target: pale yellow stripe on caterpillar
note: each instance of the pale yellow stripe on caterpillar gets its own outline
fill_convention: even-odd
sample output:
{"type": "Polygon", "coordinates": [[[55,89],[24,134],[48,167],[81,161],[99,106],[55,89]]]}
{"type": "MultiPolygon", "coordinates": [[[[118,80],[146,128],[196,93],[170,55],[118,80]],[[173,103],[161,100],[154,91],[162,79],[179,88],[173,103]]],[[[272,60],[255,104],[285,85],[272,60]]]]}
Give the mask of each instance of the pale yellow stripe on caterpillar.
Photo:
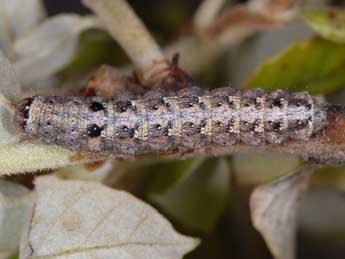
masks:
{"type": "Polygon", "coordinates": [[[208,95],[204,95],[206,96],[198,97],[201,99],[198,101],[204,103],[205,107],[205,112],[207,115],[206,122],[206,126],[205,126],[203,134],[209,136],[209,142],[211,142],[211,137],[213,132],[212,131],[212,126],[211,109],[211,99],[212,97],[208,95]]]}
{"type": "Polygon", "coordinates": [[[114,107],[112,102],[106,102],[105,105],[108,112],[108,118],[107,125],[104,138],[106,139],[106,141],[107,145],[111,145],[108,143],[114,143],[116,134],[116,119],[114,107]]]}
{"type": "Polygon", "coordinates": [[[288,128],[288,118],[287,114],[288,106],[289,106],[288,101],[286,101],[282,103],[282,105],[281,109],[284,115],[283,118],[283,127],[284,129],[288,128]]]}
{"type": "Polygon", "coordinates": [[[265,106],[266,98],[264,97],[257,97],[256,99],[256,103],[260,105],[260,108],[258,112],[259,114],[259,124],[257,128],[255,128],[255,131],[261,133],[261,132],[264,133],[265,131],[264,125],[265,117],[264,119],[265,106]]]}
{"type": "Polygon", "coordinates": [[[241,97],[239,96],[229,96],[229,100],[234,102],[235,111],[237,112],[237,116],[235,117],[235,121],[233,131],[233,133],[235,133],[239,135],[241,131],[240,129],[240,125],[241,119],[239,113],[241,109],[241,97]]]}
{"type": "Polygon", "coordinates": [[[138,110],[141,117],[141,122],[140,131],[138,134],[141,141],[145,142],[148,140],[149,134],[149,127],[147,117],[147,111],[145,103],[143,99],[141,98],[136,101],[136,106],[138,110]]]}
{"type": "Polygon", "coordinates": [[[182,139],[182,129],[183,131],[182,125],[182,121],[180,111],[180,102],[178,97],[176,96],[170,96],[172,97],[167,97],[167,99],[173,111],[175,119],[174,120],[174,124],[173,128],[168,132],[169,136],[174,136],[175,138],[175,145],[179,145],[181,143],[182,139]]]}

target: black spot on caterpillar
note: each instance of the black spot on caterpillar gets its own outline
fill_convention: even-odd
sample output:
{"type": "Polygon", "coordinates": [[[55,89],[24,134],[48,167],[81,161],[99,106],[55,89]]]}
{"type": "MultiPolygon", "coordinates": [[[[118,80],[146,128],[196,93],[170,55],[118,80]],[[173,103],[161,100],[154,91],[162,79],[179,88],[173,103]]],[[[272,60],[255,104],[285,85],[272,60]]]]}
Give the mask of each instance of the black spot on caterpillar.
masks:
{"type": "Polygon", "coordinates": [[[15,124],[23,138],[36,139],[48,144],[56,144],[72,150],[95,152],[101,152],[111,154],[140,154],[149,152],[166,151],[178,148],[194,149],[209,145],[233,145],[237,143],[244,143],[252,145],[275,144],[280,144],[290,139],[303,141],[308,139],[311,135],[324,127],[326,114],[322,104],[305,92],[299,93],[290,93],[280,90],[267,93],[259,89],[253,89],[243,93],[231,88],[221,88],[209,91],[194,87],[173,92],[158,89],[149,91],[142,96],[136,96],[129,93],[121,94],[110,99],[105,99],[98,97],[48,97],[38,96],[25,99],[18,104],[15,117],[15,124]]]}

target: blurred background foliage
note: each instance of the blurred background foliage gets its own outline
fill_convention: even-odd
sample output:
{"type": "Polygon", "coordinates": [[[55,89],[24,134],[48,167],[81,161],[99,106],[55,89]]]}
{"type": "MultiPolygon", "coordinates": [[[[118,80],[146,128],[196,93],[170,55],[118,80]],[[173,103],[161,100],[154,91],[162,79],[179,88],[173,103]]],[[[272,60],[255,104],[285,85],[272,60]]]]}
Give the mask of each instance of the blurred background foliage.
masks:
{"type": "MultiPolygon", "coordinates": [[[[203,241],[200,247],[186,257],[190,259],[217,258],[221,259],[242,258],[263,259],[271,256],[262,239],[252,226],[250,220],[248,201],[251,192],[255,186],[266,183],[293,172],[303,163],[296,157],[273,154],[262,154],[258,155],[237,155],[214,158],[198,158],[179,161],[168,161],[148,158],[137,162],[117,161],[113,174],[107,181],[115,187],[128,190],[157,207],[184,234],[201,236],[203,241]]],[[[199,85],[210,87],[218,87],[230,84],[236,87],[260,87],[270,90],[282,88],[292,91],[309,90],[312,94],[325,96],[330,102],[345,103],[345,96],[343,91],[345,84],[345,44],[317,37],[303,22],[299,21],[277,31],[272,31],[252,37],[239,46],[231,49],[197,75],[193,75],[199,85]]],[[[298,258],[307,259],[345,258],[345,167],[319,169],[312,179],[312,185],[302,209],[298,239],[298,258]]],[[[201,1],[197,0],[169,0],[165,1],[151,0],[130,0],[129,2],[162,46],[167,44],[188,31],[192,15],[201,1]]],[[[88,30],[81,35],[78,54],[72,62],[60,72],[60,77],[68,79],[77,75],[89,72],[103,64],[118,66],[128,64],[128,60],[117,44],[104,32],[96,30],[88,30]]],[[[68,12],[84,14],[90,12],[77,0],[44,0],[49,15],[68,12]]],[[[344,6],[345,1],[337,0],[328,3],[334,6],[344,6]]]]}

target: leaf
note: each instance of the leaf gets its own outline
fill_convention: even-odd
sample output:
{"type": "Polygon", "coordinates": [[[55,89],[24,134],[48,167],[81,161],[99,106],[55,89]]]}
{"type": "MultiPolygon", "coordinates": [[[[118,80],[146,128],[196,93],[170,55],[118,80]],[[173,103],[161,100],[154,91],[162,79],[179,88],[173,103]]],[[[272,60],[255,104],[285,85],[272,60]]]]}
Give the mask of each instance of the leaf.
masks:
{"type": "Polygon", "coordinates": [[[311,172],[298,172],[283,178],[276,182],[258,187],[251,193],[250,202],[251,216],[254,227],[260,232],[273,255],[278,259],[291,259],[295,258],[295,243],[297,223],[297,215],[301,200],[305,192],[308,185],[311,172]]]}
{"type": "Polygon", "coordinates": [[[338,10],[334,9],[329,11],[312,11],[305,14],[305,17],[307,22],[313,30],[324,38],[328,40],[340,43],[345,43],[345,10],[338,10]]]}
{"type": "Polygon", "coordinates": [[[0,175],[24,173],[40,171],[50,169],[55,169],[60,167],[90,163],[103,159],[105,158],[92,155],[75,153],[71,151],[58,146],[29,143],[11,143],[4,145],[0,145],[0,175]]]}
{"type": "Polygon", "coordinates": [[[18,250],[20,242],[21,237],[24,229],[24,226],[27,222],[29,218],[34,201],[34,195],[28,190],[22,186],[17,184],[0,180],[0,258],[7,258],[7,256],[15,254],[18,250]]]}
{"type": "Polygon", "coordinates": [[[183,225],[200,231],[209,232],[213,230],[226,206],[229,193],[230,183],[230,172],[228,162],[224,157],[209,159],[198,159],[190,160],[188,164],[184,161],[177,161],[156,169],[157,177],[153,180],[156,185],[160,184],[160,188],[153,189],[148,195],[150,200],[161,208],[169,215],[183,225]],[[207,203],[207,209],[204,208],[207,203]]]}
{"type": "Polygon", "coordinates": [[[259,87],[267,90],[284,89],[291,91],[299,91],[306,90],[313,94],[328,94],[342,88],[345,84],[345,73],[343,73],[345,66],[345,45],[335,43],[319,38],[314,38],[303,43],[298,43],[294,44],[277,56],[268,60],[259,67],[246,84],[244,88],[259,87]]]}
{"type": "Polygon", "coordinates": [[[17,101],[21,99],[20,88],[20,86],[18,82],[16,73],[15,72],[13,67],[10,62],[3,54],[0,49],[0,94],[4,95],[4,96],[12,101],[17,101]]]}
{"type": "Polygon", "coordinates": [[[14,106],[6,97],[11,98],[11,100],[18,100],[20,97],[20,87],[18,83],[13,69],[10,63],[3,55],[0,50],[0,145],[9,143],[14,142],[17,138],[13,122],[14,106]]]}
{"type": "Polygon", "coordinates": [[[198,242],[194,239],[179,234],[174,231],[170,223],[151,207],[128,193],[111,189],[94,182],[72,181],[64,181],[52,176],[46,176],[37,178],[36,183],[37,200],[29,227],[20,252],[20,258],[24,259],[47,258],[115,258],[119,259],[128,258],[175,259],[180,258],[186,253],[195,248],[198,242]]]}
{"type": "Polygon", "coordinates": [[[0,94],[0,146],[6,144],[13,143],[17,141],[17,137],[13,122],[14,111],[14,107],[13,106],[5,97],[0,94]]]}
{"type": "Polygon", "coordinates": [[[76,51],[78,44],[78,37],[81,32],[87,29],[98,26],[96,19],[92,16],[66,15],[59,15],[47,20],[30,33],[18,39],[15,43],[14,48],[17,55],[17,60],[14,64],[21,83],[29,84],[52,75],[59,71],[71,61],[76,51]]]}
{"type": "Polygon", "coordinates": [[[8,55],[11,56],[11,51],[13,41],[19,36],[27,32],[32,29],[45,17],[45,13],[42,1],[40,0],[0,0],[0,48],[3,48],[8,55]]]}
{"type": "Polygon", "coordinates": [[[3,11],[1,15],[6,16],[2,20],[7,22],[6,27],[8,27],[12,34],[14,38],[27,32],[36,26],[45,16],[45,12],[42,0],[24,0],[26,1],[18,0],[1,0],[0,3],[3,11]]]}

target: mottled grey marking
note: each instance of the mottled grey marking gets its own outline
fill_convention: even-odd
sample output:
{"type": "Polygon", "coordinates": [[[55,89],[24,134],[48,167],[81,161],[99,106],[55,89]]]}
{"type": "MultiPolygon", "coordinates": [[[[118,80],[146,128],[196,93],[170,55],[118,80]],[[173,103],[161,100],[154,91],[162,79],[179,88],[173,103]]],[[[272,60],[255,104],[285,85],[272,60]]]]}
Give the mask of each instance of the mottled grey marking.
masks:
{"type": "Polygon", "coordinates": [[[194,87],[184,89],[177,92],[170,92],[162,90],[151,90],[143,96],[136,96],[129,93],[121,94],[111,99],[75,97],[45,97],[39,96],[25,99],[18,106],[15,119],[18,129],[23,136],[32,139],[38,139],[47,144],[57,144],[72,150],[96,152],[103,152],[111,154],[140,154],[149,152],[166,151],[182,148],[193,149],[211,145],[232,145],[238,143],[244,143],[252,145],[269,144],[281,144],[289,139],[300,140],[307,140],[311,135],[324,127],[326,115],[322,105],[307,93],[290,93],[280,90],[267,93],[260,89],[253,89],[243,93],[231,88],[221,88],[209,91],[194,87]]]}

